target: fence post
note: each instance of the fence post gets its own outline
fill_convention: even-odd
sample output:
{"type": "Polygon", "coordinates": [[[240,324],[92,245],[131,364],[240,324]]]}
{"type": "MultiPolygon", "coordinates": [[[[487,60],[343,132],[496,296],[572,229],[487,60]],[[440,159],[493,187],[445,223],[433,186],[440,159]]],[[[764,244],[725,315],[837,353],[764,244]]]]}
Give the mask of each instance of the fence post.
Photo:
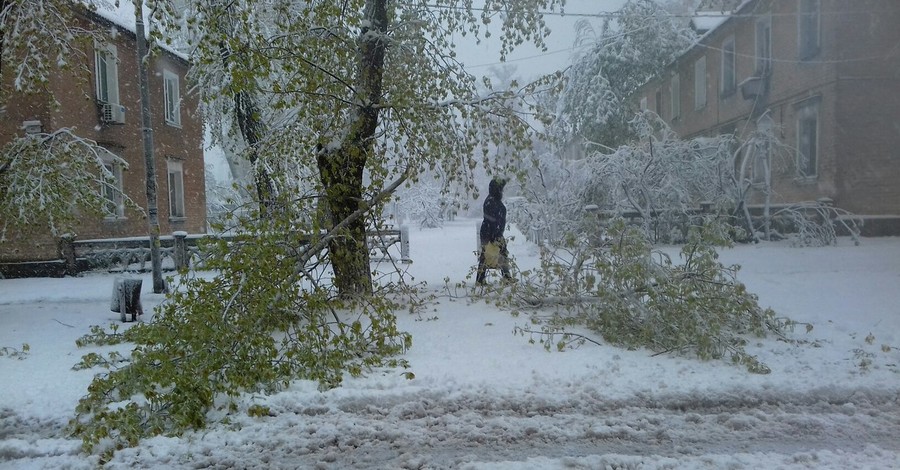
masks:
{"type": "Polygon", "coordinates": [[[60,257],[63,259],[65,267],[65,275],[73,276],[77,275],[77,266],[74,245],[75,236],[71,234],[65,234],[60,238],[58,246],[60,257]]]}
{"type": "Polygon", "coordinates": [[[174,241],[174,261],[176,270],[189,269],[189,258],[186,246],[186,240],[187,232],[181,231],[173,231],[174,241]]]}
{"type": "Polygon", "coordinates": [[[409,227],[406,225],[400,225],[400,240],[401,262],[404,263],[412,263],[410,256],[409,227]]]}
{"type": "Polygon", "coordinates": [[[476,255],[481,255],[481,243],[480,232],[483,221],[477,221],[475,225],[476,230],[475,231],[475,239],[476,255]]]}

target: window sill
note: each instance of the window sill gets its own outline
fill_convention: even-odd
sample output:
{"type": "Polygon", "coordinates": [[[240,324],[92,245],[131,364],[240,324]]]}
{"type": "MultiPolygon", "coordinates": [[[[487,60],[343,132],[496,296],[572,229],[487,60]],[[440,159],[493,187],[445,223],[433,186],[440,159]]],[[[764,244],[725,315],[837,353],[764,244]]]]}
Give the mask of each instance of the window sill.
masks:
{"type": "Polygon", "coordinates": [[[128,220],[128,218],[124,216],[104,216],[103,221],[109,223],[111,223],[124,222],[128,220]]]}
{"type": "Polygon", "coordinates": [[[809,185],[817,183],[817,175],[809,175],[807,176],[795,176],[793,179],[794,182],[801,185],[809,185]]]}
{"type": "Polygon", "coordinates": [[[187,217],[169,217],[169,222],[174,223],[183,223],[187,221],[187,217]]]}
{"type": "Polygon", "coordinates": [[[165,123],[167,126],[179,129],[183,128],[180,122],[176,122],[168,120],[166,120],[165,123]]]}

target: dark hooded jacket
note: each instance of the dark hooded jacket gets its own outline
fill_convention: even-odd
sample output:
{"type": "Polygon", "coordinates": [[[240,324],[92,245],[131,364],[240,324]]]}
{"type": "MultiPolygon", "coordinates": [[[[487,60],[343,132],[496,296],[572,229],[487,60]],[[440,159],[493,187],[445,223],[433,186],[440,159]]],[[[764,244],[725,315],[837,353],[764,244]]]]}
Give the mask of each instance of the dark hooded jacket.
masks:
{"type": "Polygon", "coordinates": [[[503,238],[506,222],[506,208],[502,201],[502,194],[505,183],[494,179],[489,184],[489,190],[483,206],[484,219],[480,231],[480,238],[482,243],[489,243],[503,238]]]}

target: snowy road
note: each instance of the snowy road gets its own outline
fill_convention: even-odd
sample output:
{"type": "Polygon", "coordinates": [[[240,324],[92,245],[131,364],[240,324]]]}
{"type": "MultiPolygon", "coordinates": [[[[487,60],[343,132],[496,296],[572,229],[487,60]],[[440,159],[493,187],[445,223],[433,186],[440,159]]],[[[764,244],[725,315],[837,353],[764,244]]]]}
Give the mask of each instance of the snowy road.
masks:
{"type": "MultiPolygon", "coordinates": [[[[553,402],[543,398],[490,397],[473,395],[444,396],[427,393],[357,398],[311,404],[274,400],[269,418],[243,421],[237,434],[216,432],[185,446],[180,456],[170,454],[156,463],[196,468],[262,468],[522,468],[530,457],[535,468],[558,468],[546,463],[548,459],[568,468],[593,468],[597,465],[630,468],[628,462],[639,462],[638,468],[707,468],[717,468],[725,455],[730,462],[744,454],[777,456],[793,463],[817,459],[816,453],[826,452],[833,464],[836,456],[846,455],[851,463],[854,455],[900,450],[900,416],[897,395],[867,396],[858,393],[842,397],[827,393],[778,398],[755,396],[740,397],[718,402],[694,402],[682,399],[666,400],[637,398],[616,403],[586,390],[553,402]],[[277,438],[257,441],[247,437],[256,435],[277,438]]],[[[149,449],[122,452],[113,466],[151,463],[154,452],[152,443],[149,449]]],[[[747,467],[745,461],[740,468],[765,468],[768,464],[747,467]]],[[[174,443],[160,441],[161,451],[174,443]]],[[[823,467],[812,462],[810,469],[823,467]]]]}

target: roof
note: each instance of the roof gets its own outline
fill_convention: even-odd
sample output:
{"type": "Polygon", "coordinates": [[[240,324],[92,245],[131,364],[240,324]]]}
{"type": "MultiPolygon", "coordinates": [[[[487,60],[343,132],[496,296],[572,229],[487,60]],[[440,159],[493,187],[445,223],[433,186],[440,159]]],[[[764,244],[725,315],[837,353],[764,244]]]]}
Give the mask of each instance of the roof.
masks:
{"type": "Polygon", "coordinates": [[[691,18],[691,26],[697,31],[702,34],[712,30],[716,28],[723,23],[730,16],[730,12],[708,11],[698,12],[691,18]]]}
{"type": "MultiPolygon", "coordinates": [[[[95,7],[91,13],[97,17],[110,23],[125,31],[129,32],[133,35],[136,35],[136,18],[134,4],[131,0],[119,0],[116,4],[104,1],[94,1],[89,4],[95,7]]],[[[190,61],[187,55],[175,49],[170,46],[157,41],[154,45],[174,56],[186,62],[190,61]]],[[[148,37],[150,22],[150,8],[145,1],[142,11],[144,20],[145,30],[145,36],[148,37]]]]}

